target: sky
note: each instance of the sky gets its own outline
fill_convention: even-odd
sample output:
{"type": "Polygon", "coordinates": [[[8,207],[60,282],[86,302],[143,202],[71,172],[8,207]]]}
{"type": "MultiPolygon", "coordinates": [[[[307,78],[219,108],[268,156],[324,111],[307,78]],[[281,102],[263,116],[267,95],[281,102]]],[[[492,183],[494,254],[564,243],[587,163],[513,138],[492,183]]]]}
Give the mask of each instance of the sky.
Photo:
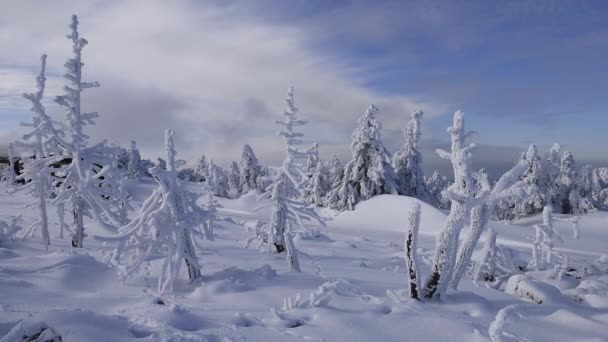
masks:
{"type": "Polygon", "coordinates": [[[162,154],[163,132],[167,127],[176,130],[178,154],[192,164],[203,154],[220,164],[239,159],[243,144],[249,143],[263,162],[276,165],[285,152],[272,120],[280,119],[288,86],[293,86],[301,116],[310,122],[304,131],[308,142],[318,141],[323,158],[339,152],[345,162],[349,159],[351,134],[359,117],[372,102],[379,108],[384,144],[394,153],[403,143],[402,131],[413,109],[424,110],[422,147],[425,172],[436,170],[450,177],[450,165],[435,156],[434,149],[448,147],[447,130],[454,110],[464,109],[467,127],[477,132],[473,140],[480,146],[473,158],[476,169],[484,167],[496,176],[512,165],[532,142],[544,153],[555,141],[573,153],[578,162],[608,167],[605,132],[608,125],[608,1],[524,1],[326,1],[322,0],[196,1],[26,1],[1,1],[0,24],[0,151],[24,132],[17,124],[30,120],[29,104],[20,94],[34,91],[41,53],[48,54],[47,112],[59,119],[64,113],[51,99],[63,92],[63,64],[71,53],[71,42],[65,38],[71,14],[79,16],[81,36],[90,41],[83,53],[85,81],[99,81],[102,87],[88,90],[83,95],[84,110],[100,112],[97,124],[88,130],[92,143],[104,139],[126,146],[135,139],[144,157],[154,159],[162,154]]]}

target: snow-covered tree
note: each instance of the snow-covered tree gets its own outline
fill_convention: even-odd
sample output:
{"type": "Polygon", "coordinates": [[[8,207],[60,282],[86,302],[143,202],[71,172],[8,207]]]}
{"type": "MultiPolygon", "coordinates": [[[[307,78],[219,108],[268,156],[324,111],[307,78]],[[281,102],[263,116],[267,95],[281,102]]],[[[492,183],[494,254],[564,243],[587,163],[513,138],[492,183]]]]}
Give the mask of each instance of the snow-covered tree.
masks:
{"type": "Polygon", "coordinates": [[[559,203],[560,190],[560,183],[561,151],[561,145],[554,143],[545,157],[544,171],[545,181],[547,188],[547,204],[551,205],[554,208],[561,208],[561,203],[559,203]]]}
{"type": "Polygon", "coordinates": [[[358,125],[352,136],[353,140],[351,144],[352,160],[346,165],[343,180],[340,188],[336,190],[337,201],[333,202],[335,208],[342,210],[353,210],[356,203],[362,200],[366,200],[376,195],[383,194],[397,194],[396,178],[389,153],[382,142],[380,133],[381,123],[377,118],[378,110],[374,105],[370,105],[359,120],[358,125]]]}
{"type": "Polygon", "coordinates": [[[444,229],[438,236],[430,275],[426,281],[423,291],[423,296],[427,298],[441,298],[451,281],[456,262],[460,232],[465,225],[465,217],[470,208],[474,193],[474,187],[473,172],[471,164],[471,154],[476,145],[472,144],[467,146],[466,141],[470,134],[465,132],[464,125],[464,114],[461,110],[454,113],[453,126],[448,128],[448,132],[451,136],[451,152],[440,150],[436,151],[440,157],[450,160],[453,166],[455,182],[448,188],[447,193],[451,201],[450,211],[444,229]]]}
{"type": "Polygon", "coordinates": [[[426,188],[427,188],[431,204],[436,207],[442,209],[448,209],[450,204],[445,192],[450,184],[449,180],[444,176],[442,176],[435,170],[431,177],[426,180],[426,188]]]}
{"type": "Polygon", "coordinates": [[[259,189],[264,190],[264,188],[259,188],[258,185],[259,179],[262,175],[262,169],[259,164],[259,162],[253,150],[250,145],[246,144],[243,147],[242,157],[239,165],[241,173],[240,176],[240,184],[243,194],[244,194],[252,190],[259,189]]]}
{"type": "Polygon", "coordinates": [[[410,297],[415,299],[419,299],[420,285],[417,257],[417,249],[418,233],[420,221],[420,203],[414,203],[409,214],[408,221],[408,230],[406,236],[404,248],[408,273],[410,297]]]}
{"type": "Polygon", "coordinates": [[[545,206],[542,213],[543,223],[534,226],[536,234],[532,248],[533,254],[533,259],[529,267],[539,271],[545,270],[547,265],[550,265],[553,257],[555,253],[554,248],[556,243],[563,241],[561,236],[554,226],[553,212],[551,206],[545,206]]]}
{"type": "Polygon", "coordinates": [[[195,179],[191,180],[192,181],[201,182],[205,182],[209,176],[209,164],[206,159],[207,158],[203,155],[202,155],[197,164],[195,171],[195,179]]]}
{"type": "Polygon", "coordinates": [[[82,51],[88,42],[83,38],[79,36],[77,16],[73,15],[69,27],[71,31],[68,37],[73,42],[73,56],[64,64],[67,70],[65,77],[70,84],[64,87],[66,94],[58,97],[54,100],[66,110],[65,123],[66,131],[66,139],[57,134],[53,137],[62,149],[62,153],[51,160],[59,164],[69,160],[69,164],[62,166],[55,174],[61,177],[58,193],[53,203],[63,206],[69,206],[74,218],[74,225],[72,243],[73,247],[82,247],[84,236],[84,216],[91,216],[97,219],[104,228],[114,232],[116,228],[113,224],[123,224],[127,220],[122,215],[126,201],[126,197],[121,184],[111,181],[123,179],[110,175],[117,170],[116,150],[106,145],[105,141],[92,146],[88,146],[88,137],[84,132],[85,126],[94,124],[94,119],[98,117],[98,113],[81,113],[81,94],[85,89],[99,87],[99,82],[82,82],[82,51]]]}
{"type": "Polygon", "coordinates": [[[157,167],[151,168],[151,173],[158,186],[144,202],[138,213],[131,222],[120,228],[116,236],[108,237],[95,236],[98,240],[117,243],[116,247],[107,257],[108,261],[117,267],[124,277],[139,271],[142,265],[148,261],[151,256],[162,256],[164,260],[158,280],[157,290],[159,294],[172,293],[174,281],[178,278],[182,264],[186,265],[189,278],[192,282],[200,280],[201,274],[201,267],[200,262],[194,250],[196,238],[213,239],[213,221],[215,214],[215,206],[202,207],[197,204],[198,194],[190,191],[185,184],[177,179],[177,167],[181,161],[176,160],[176,153],[173,141],[174,132],[170,130],[165,130],[165,144],[167,156],[167,170],[163,170],[157,167]],[[203,227],[202,231],[198,230],[199,225],[203,227]]]}
{"type": "Polygon", "coordinates": [[[393,166],[395,170],[398,194],[402,195],[414,197],[422,200],[426,202],[430,202],[430,197],[427,190],[423,171],[421,166],[422,162],[422,156],[419,150],[419,143],[421,135],[421,126],[420,122],[423,115],[422,111],[418,110],[411,113],[411,119],[404,130],[405,143],[399,152],[393,156],[393,166]]]}
{"type": "Polygon", "coordinates": [[[142,162],[140,154],[135,141],[131,141],[130,148],[128,152],[128,162],[127,166],[130,178],[137,179],[141,177],[145,174],[145,170],[142,170],[142,162]]]}
{"type": "Polygon", "coordinates": [[[516,216],[533,214],[542,211],[547,202],[546,197],[548,191],[541,158],[538,154],[538,150],[534,144],[532,144],[523,158],[528,162],[529,166],[522,176],[522,180],[525,185],[527,196],[519,200],[515,204],[516,216]]]}
{"type": "Polygon", "coordinates": [[[339,154],[334,154],[328,164],[328,191],[326,195],[325,205],[328,207],[334,208],[338,207],[339,203],[338,204],[339,199],[338,195],[339,193],[339,189],[341,188],[344,175],[344,167],[341,162],[339,154]]]}
{"type": "Polygon", "coordinates": [[[157,160],[156,166],[162,170],[167,170],[167,165],[166,161],[162,158],[158,157],[157,160]]]}
{"type": "Polygon", "coordinates": [[[309,147],[308,152],[309,150],[309,155],[307,158],[304,170],[309,177],[313,177],[311,176],[316,172],[317,166],[320,162],[319,157],[319,144],[315,142],[309,147]]]}
{"type": "Polygon", "coordinates": [[[8,146],[8,168],[6,176],[7,184],[12,186],[15,182],[17,174],[16,173],[15,161],[14,152],[14,145],[11,141],[8,146]]]}
{"type": "Polygon", "coordinates": [[[228,177],[229,198],[237,198],[240,196],[241,192],[240,176],[241,172],[238,164],[234,161],[232,161],[229,167],[227,178],[228,177]]]}
{"type": "Polygon", "coordinates": [[[26,236],[32,231],[39,228],[41,232],[44,244],[47,246],[51,244],[50,236],[48,228],[48,217],[46,205],[46,201],[52,188],[51,181],[51,169],[49,163],[49,155],[52,153],[57,153],[57,145],[53,137],[58,132],[53,126],[51,119],[46,113],[45,107],[42,103],[46,82],[45,72],[46,68],[46,55],[41,55],[41,67],[40,72],[36,79],[37,85],[37,89],[36,93],[29,93],[22,95],[32,103],[32,123],[24,124],[21,125],[32,129],[22,137],[24,141],[28,141],[28,143],[19,143],[28,150],[29,155],[23,157],[23,171],[19,178],[23,180],[25,185],[17,190],[25,190],[37,197],[37,206],[39,213],[39,219],[31,225],[24,235],[26,236]]]}
{"type": "Polygon", "coordinates": [[[274,121],[282,128],[278,133],[284,141],[286,149],[286,156],[281,166],[278,170],[268,191],[263,194],[260,198],[269,198],[272,202],[273,208],[269,223],[264,228],[265,233],[259,237],[261,243],[266,243],[269,250],[279,253],[285,251],[288,264],[291,270],[299,272],[300,268],[297,255],[297,251],[292,239],[293,235],[292,228],[298,224],[303,228],[304,221],[316,220],[321,225],[325,224],[305,202],[298,200],[302,197],[303,186],[306,182],[307,175],[301,168],[301,162],[309,156],[310,151],[299,148],[302,143],[301,138],[303,134],[295,131],[296,127],[303,125],[307,122],[297,117],[298,109],[295,104],[293,87],[289,87],[286,103],[287,108],[284,112],[282,121],[274,121]]]}
{"type": "Polygon", "coordinates": [[[523,181],[520,180],[525,171],[529,169],[531,163],[528,159],[523,159],[508,171],[492,186],[489,181],[488,176],[484,169],[475,175],[477,182],[477,187],[475,195],[472,201],[470,201],[470,225],[459,249],[451,281],[451,285],[453,289],[457,289],[459,283],[470,263],[475,248],[482,234],[490,221],[490,217],[497,203],[502,200],[510,201],[514,198],[522,199],[528,195],[525,192],[526,187],[523,181]]]}
{"type": "Polygon", "coordinates": [[[222,197],[228,197],[228,180],[224,170],[219,166],[217,165],[211,160],[208,165],[208,172],[206,178],[205,185],[211,193],[217,196],[222,197]]]}
{"type": "Polygon", "coordinates": [[[306,188],[304,197],[309,203],[314,204],[318,206],[323,206],[325,203],[325,197],[328,192],[330,188],[329,177],[329,171],[326,165],[322,162],[317,162],[316,167],[310,178],[306,188]]]}

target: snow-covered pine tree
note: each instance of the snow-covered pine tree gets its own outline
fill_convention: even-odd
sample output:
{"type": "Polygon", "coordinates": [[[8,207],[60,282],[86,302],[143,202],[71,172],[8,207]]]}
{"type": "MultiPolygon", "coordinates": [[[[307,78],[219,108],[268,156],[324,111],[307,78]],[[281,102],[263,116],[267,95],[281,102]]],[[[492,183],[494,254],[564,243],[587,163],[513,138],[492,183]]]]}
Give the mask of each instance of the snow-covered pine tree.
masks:
{"type": "Polygon", "coordinates": [[[340,188],[336,190],[337,201],[333,202],[335,208],[341,210],[353,210],[356,203],[362,200],[366,200],[376,195],[383,194],[397,194],[395,173],[391,161],[390,154],[382,143],[380,131],[382,127],[380,122],[377,118],[378,108],[371,104],[359,120],[358,125],[352,135],[353,140],[351,144],[352,160],[346,165],[343,180],[340,188]]]}
{"type": "Polygon", "coordinates": [[[561,147],[558,143],[554,143],[545,157],[544,169],[545,183],[547,187],[547,204],[551,205],[554,208],[559,208],[561,205],[558,198],[560,195],[560,183],[561,151],[561,147]]]}
{"type": "Polygon", "coordinates": [[[529,166],[522,176],[521,178],[524,184],[525,184],[527,196],[518,200],[515,204],[516,216],[523,215],[530,215],[536,213],[541,212],[547,202],[546,197],[548,191],[541,158],[540,157],[536,146],[532,143],[523,158],[528,162],[529,166]]]}
{"type": "Polygon", "coordinates": [[[316,167],[308,183],[305,193],[305,197],[306,201],[312,204],[319,206],[323,206],[325,203],[325,197],[328,192],[330,188],[329,177],[329,172],[327,166],[322,162],[317,162],[316,167]]]}
{"type": "Polygon", "coordinates": [[[328,191],[326,195],[325,204],[327,207],[334,208],[338,207],[338,199],[339,189],[341,188],[344,175],[344,168],[340,159],[340,154],[334,154],[328,164],[328,191]]]}
{"type": "Polygon", "coordinates": [[[426,180],[426,187],[428,191],[431,204],[436,207],[442,209],[448,209],[450,204],[449,199],[444,194],[450,183],[446,176],[442,176],[435,170],[431,177],[426,180]]]}
{"type": "Polygon", "coordinates": [[[229,167],[228,174],[228,178],[229,198],[237,198],[241,195],[240,173],[241,173],[240,169],[238,165],[235,161],[232,161],[229,167]]]}
{"type": "Polygon", "coordinates": [[[575,190],[578,176],[575,161],[573,156],[569,151],[565,151],[561,158],[558,182],[559,190],[556,197],[559,212],[565,214],[569,214],[573,212],[573,206],[570,198],[571,192],[575,190]]]}
{"type": "Polygon", "coordinates": [[[177,177],[177,168],[182,161],[176,160],[176,153],[173,140],[174,132],[170,130],[165,130],[165,144],[167,156],[167,170],[162,170],[157,167],[151,168],[151,173],[158,186],[144,202],[138,213],[131,222],[119,229],[117,235],[112,237],[95,236],[97,240],[117,243],[116,247],[107,257],[108,261],[117,267],[123,276],[129,276],[139,271],[141,267],[152,256],[162,255],[164,259],[158,280],[157,291],[160,294],[173,292],[174,282],[178,279],[181,266],[185,263],[190,281],[198,281],[201,276],[201,266],[194,249],[195,238],[213,240],[212,227],[215,211],[213,206],[203,208],[197,204],[198,194],[191,192],[177,177]],[[200,226],[204,227],[202,232],[196,229],[200,226]]]}
{"type": "Polygon", "coordinates": [[[452,279],[458,250],[458,238],[465,222],[465,216],[469,211],[473,199],[474,189],[473,171],[471,164],[471,152],[477,146],[473,144],[466,146],[466,140],[472,134],[464,131],[464,114],[461,110],[454,113],[453,126],[448,128],[448,132],[451,136],[451,152],[440,150],[436,151],[440,157],[450,160],[453,166],[455,182],[448,188],[447,192],[451,202],[451,208],[444,228],[437,239],[431,272],[422,291],[425,298],[441,298],[452,279]]]}
{"type": "Polygon", "coordinates": [[[302,143],[303,134],[295,131],[296,127],[303,125],[307,122],[297,117],[298,109],[295,104],[293,87],[289,87],[286,103],[287,108],[284,112],[284,117],[282,121],[274,121],[282,128],[278,133],[284,141],[286,149],[286,156],[281,166],[277,171],[272,183],[264,194],[259,198],[269,198],[274,203],[270,221],[265,228],[266,233],[258,238],[266,243],[269,250],[279,253],[285,251],[288,264],[293,271],[300,271],[296,248],[292,238],[292,227],[299,225],[303,228],[304,221],[317,221],[320,225],[324,225],[323,220],[304,202],[300,200],[307,176],[301,168],[302,161],[308,157],[311,151],[298,148],[302,143]]]}
{"type": "Polygon", "coordinates": [[[203,155],[202,155],[197,164],[195,171],[195,175],[193,180],[190,181],[202,182],[206,182],[209,175],[210,170],[209,169],[209,164],[206,159],[207,158],[203,155]]]}
{"type": "Polygon", "coordinates": [[[41,67],[40,72],[36,79],[37,87],[36,93],[28,93],[22,95],[32,103],[32,123],[24,123],[21,125],[32,129],[21,138],[25,141],[32,141],[28,143],[20,143],[20,145],[28,150],[31,154],[22,158],[23,162],[23,171],[19,178],[23,180],[25,185],[16,191],[25,190],[37,197],[37,205],[39,213],[39,219],[31,225],[25,233],[25,237],[32,231],[39,228],[42,234],[43,242],[46,246],[51,244],[50,236],[48,228],[48,218],[46,205],[46,201],[49,196],[49,192],[52,188],[51,181],[51,169],[49,163],[49,155],[52,153],[57,153],[57,145],[52,137],[59,133],[53,126],[51,119],[46,113],[45,107],[42,103],[46,82],[45,72],[46,68],[46,54],[41,55],[41,67]]]}
{"type": "Polygon", "coordinates": [[[206,180],[204,186],[213,194],[220,197],[228,198],[228,180],[224,170],[213,162],[213,160],[211,160],[208,165],[208,171],[206,176],[206,180]]]}
{"type": "Polygon", "coordinates": [[[127,163],[128,173],[130,178],[137,179],[141,177],[145,174],[145,170],[142,170],[142,162],[140,154],[138,149],[136,145],[136,141],[132,140],[131,143],[130,148],[128,152],[128,165],[127,163]]]}
{"type": "Polygon", "coordinates": [[[408,218],[408,230],[406,236],[404,250],[408,273],[410,297],[415,299],[419,299],[420,283],[417,259],[417,244],[420,219],[420,213],[421,207],[419,203],[414,203],[410,211],[408,218]]]}
{"type": "Polygon", "coordinates": [[[101,226],[115,232],[116,228],[112,223],[121,224],[127,223],[122,215],[126,197],[121,185],[109,181],[122,178],[111,177],[110,173],[116,172],[116,163],[117,151],[106,145],[105,141],[92,146],[88,146],[88,137],[84,132],[85,125],[94,125],[94,119],[98,117],[98,113],[81,113],[81,94],[85,89],[99,87],[99,82],[82,82],[82,51],[88,42],[83,38],[79,36],[77,16],[73,14],[69,27],[71,31],[67,37],[73,41],[73,56],[65,64],[67,71],[64,77],[69,81],[71,85],[63,87],[67,94],[56,97],[55,102],[66,109],[65,123],[67,140],[57,134],[53,137],[62,149],[62,153],[54,157],[51,161],[60,164],[65,161],[70,161],[67,165],[61,167],[55,174],[61,176],[57,197],[52,201],[60,206],[68,206],[72,212],[74,220],[72,243],[73,247],[82,247],[84,236],[84,216],[91,216],[97,219],[101,226]]]}
{"type": "Polygon", "coordinates": [[[414,197],[422,200],[426,202],[430,202],[430,197],[426,185],[423,171],[421,166],[422,162],[422,156],[419,150],[419,143],[421,135],[421,126],[420,122],[423,115],[422,110],[417,110],[411,113],[411,118],[404,130],[405,143],[399,152],[393,156],[393,166],[395,170],[398,194],[402,195],[414,197]]]}
{"type": "Polygon", "coordinates": [[[319,164],[319,144],[315,142],[308,148],[309,155],[307,158],[304,170],[306,174],[310,177],[315,173],[317,169],[317,165],[319,164]]]}
{"type": "Polygon", "coordinates": [[[262,169],[256,156],[253,150],[249,144],[244,144],[242,154],[239,166],[241,171],[240,178],[240,186],[243,194],[256,189],[265,190],[265,188],[258,188],[259,179],[262,175],[262,169]]]}

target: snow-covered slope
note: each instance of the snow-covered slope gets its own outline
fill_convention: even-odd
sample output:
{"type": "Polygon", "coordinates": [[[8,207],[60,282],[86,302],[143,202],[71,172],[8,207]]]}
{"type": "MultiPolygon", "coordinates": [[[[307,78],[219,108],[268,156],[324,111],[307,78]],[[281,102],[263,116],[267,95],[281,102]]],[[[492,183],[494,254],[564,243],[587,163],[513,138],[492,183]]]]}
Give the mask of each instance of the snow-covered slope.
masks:
{"type": "MultiPolygon", "coordinates": [[[[67,239],[59,239],[56,215],[50,214],[52,246],[46,252],[38,235],[6,242],[0,248],[0,341],[12,342],[27,334],[48,330],[61,335],[64,342],[111,341],[359,341],[481,341],[500,340],[543,341],[602,341],[608,339],[608,279],[604,276],[591,277],[582,281],[569,276],[561,280],[548,280],[545,273],[532,274],[514,280],[510,294],[463,281],[459,292],[450,292],[444,303],[421,303],[407,299],[403,243],[406,217],[415,199],[386,195],[360,203],[355,211],[339,213],[323,210],[323,214],[334,218],[320,237],[302,234],[296,238],[303,273],[289,272],[283,255],[269,254],[242,247],[251,234],[244,227],[228,221],[221,221],[216,228],[216,241],[203,241],[198,254],[202,264],[203,280],[202,284],[188,284],[184,273],[173,296],[156,297],[153,290],[160,262],[150,259],[149,273],[123,280],[103,262],[102,245],[89,237],[85,238],[85,249],[72,250],[67,239]],[[535,290],[534,298],[547,298],[542,305],[535,304],[526,294],[535,290]]],[[[607,213],[592,213],[583,217],[580,240],[571,239],[569,222],[557,223],[565,241],[562,246],[578,263],[595,261],[608,247],[607,213]]],[[[422,203],[421,231],[423,240],[419,247],[423,273],[429,273],[426,261],[432,253],[435,233],[442,229],[445,217],[442,212],[422,203]]],[[[524,258],[529,258],[531,225],[540,219],[532,217],[512,225],[493,224],[502,239],[524,258]]],[[[35,218],[35,213],[25,207],[32,199],[0,192],[0,221],[14,214],[23,214],[21,225],[28,226],[35,218]]],[[[219,200],[225,209],[244,214],[259,206],[255,192],[234,200],[219,200]]],[[[148,183],[134,183],[129,186],[136,205],[153,189],[148,183]]],[[[88,234],[109,234],[88,220],[86,226],[88,234]]],[[[262,210],[254,214],[263,218],[267,213],[262,210]]]]}

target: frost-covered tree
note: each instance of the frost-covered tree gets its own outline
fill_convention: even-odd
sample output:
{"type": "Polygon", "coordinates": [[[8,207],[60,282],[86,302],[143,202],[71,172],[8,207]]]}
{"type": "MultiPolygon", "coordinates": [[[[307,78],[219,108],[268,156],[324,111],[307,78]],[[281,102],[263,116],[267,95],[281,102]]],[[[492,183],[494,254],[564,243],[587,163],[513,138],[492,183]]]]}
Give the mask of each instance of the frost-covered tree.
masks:
{"type": "Polygon", "coordinates": [[[539,271],[545,270],[547,265],[551,264],[553,255],[555,254],[554,247],[556,243],[563,241],[561,236],[554,226],[553,212],[551,206],[545,206],[542,216],[543,220],[542,224],[534,226],[536,234],[532,249],[533,255],[533,259],[529,267],[539,271]]]}
{"type": "Polygon", "coordinates": [[[140,154],[135,141],[131,141],[130,148],[128,152],[128,162],[127,166],[130,178],[137,179],[141,177],[145,174],[145,170],[142,170],[142,162],[140,154]]]}
{"type": "Polygon", "coordinates": [[[450,211],[444,229],[438,236],[430,275],[426,281],[423,291],[423,296],[427,298],[441,298],[451,281],[456,262],[460,233],[465,223],[465,217],[470,208],[474,193],[474,187],[473,172],[471,164],[471,154],[476,145],[466,145],[466,141],[472,132],[465,133],[464,122],[464,114],[461,110],[454,113],[453,126],[448,128],[448,132],[451,136],[451,152],[440,150],[436,151],[440,157],[450,160],[453,166],[455,182],[448,188],[447,193],[451,201],[450,211]]]}
{"type": "Polygon", "coordinates": [[[326,165],[322,162],[318,162],[314,171],[311,176],[307,186],[304,197],[309,203],[314,204],[318,206],[323,206],[325,203],[325,197],[328,192],[330,188],[329,177],[329,171],[326,165]]]}
{"type": "Polygon", "coordinates": [[[136,272],[152,257],[162,256],[163,262],[158,280],[157,290],[159,294],[172,293],[175,280],[178,279],[182,264],[186,265],[189,278],[192,282],[200,280],[201,274],[201,265],[194,248],[196,238],[205,238],[213,241],[213,221],[215,214],[215,206],[202,207],[197,204],[198,194],[190,191],[185,184],[177,179],[177,168],[181,161],[176,160],[176,153],[173,141],[174,132],[170,130],[165,130],[165,144],[167,156],[167,170],[162,170],[157,167],[151,168],[151,173],[158,186],[144,202],[138,213],[131,222],[120,228],[115,236],[109,237],[95,236],[98,240],[117,243],[115,249],[106,257],[109,262],[117,267],[123,276],[129,276],[136,272]],[[199,226],[203,227],[202,231],[197,230],[199,226]]]}
{"type": "Polygon", "coordinates": [[[127,220],[122,215],[126,200],[125,192],[121,184],[113,181],[123,179],[112,175],[117,169],[116,150],[106,145],[105,141],[92,146],[88,146],[88,137],[84,132],[85,125],[94,125],[94,119],[98,117],[97,113],[81,113],[81,93],[86,89],[98,87],[98,82],[82,82],[82,51],[88,42],[83,38],[79,36],[77,16],[73,15],[69,27],[71,32],[67,37],[73,41],[73,56],[65,64],[67,71],[64,77],[69,81],[69,85],[64,87],[66,94],[56,97],[55,101],[66,110],[65,122],[66,132],[66,139],[58,135],[53,137],[62,149],[62,153],[52,159],[58,164],[69,161],[67,165],[62,166],[55,174],[62,175],[57,196],[54,200],[57,205],[70,207],[74,221],[72,243],[73,247],[82,247],[85,234],[84,229],[84,216],[90,216],[96,218],[104,228],[114,232],[116,228],[113,224],[123,224],[127,220]]]}
{"type": "Polygon", "coordinates": [[[211,160],[208,165],[208,173],[206,177],[205,185],[211,193],[217,196],[222,197],[228,197],[228,180],[224,170],[219,166],[217,165],[211,160]]]}
{"type": "Polygon", "coordinates": [[[559,212],[566,214],[573,212],[573,206],[571,202],[571,194],[576,188],[578,177],[575,161],[573,156],[569,151],[565,151],[561,158],[558,182],[558,191],[556,195],[556,204],[557,202],[559,212]]]}
{"type": "Polygon", "coordinates": [[[551,205],[554,208],[560,208],[561,206],[559,198],[561,189],[560,188],[560,183],[561,151],[561,145],[554,143],[545,157],[544,171],[545,183],[547,187],[547,204],[551,205]]]}
{"type": "Polygon", "coordinates": [[[23,171],[19,178],[23,180],[25,185],[17,190],[25,190],[29,193],[37,197],[37,206],[39,214],[38,220],[31,225],[24,235],[27,236],[32,231],[39,228],[43,239],[43,243],[47,246],[51,244],[50,236],[48,228],[48,218],[46,201],[52,188],[51,181],[51,169],[49,163],[49,155],[53,153],[57,153],[57,145],[52,136],[60,133],[53,126],[51,119],[47,114],[42,101],[44,94],[46,82],[45,72],[46,68],[46,55],[41,55],[41,67],[40,72],[36,79],[37,85],[37,91],[34,93],[29,93],[22,95],[33,104],[31,110],[33,114],[31,123],[24,123],[21,125],[32,129],[21,138],[28,143],[19,143],[28,150],[31,155],[23,158],[23,171]]]}
{"type": "Polygon", "coordinates": [[[519,200],[515,204],[516,216],[533,214],[542,211],[547,202],[546,197],[548,191],[541,158],[538,154],[538,150],[534,144],[532,144],[523,158],[528,162],[528,168],[524,173],[521,178],[524,184],[525,184],[527,196],[519,200]]]}
{"type": "Polygon", "coordinates": [[[309,147],[308,152],[309,150],[309,155],[307,158],[304,171],[308,174],[310,178],[315,173],[317,169],[317,165],[320,163],[319,156],[319,144],[315,142],[309,147]]]}
{"type": "Polygon", "coordinates": [[[156,166],[162,170],[167,170],[167,165],[166,161],[162,158],[158,157],[157,160],[156,166]]]}
{"type": "Polygon", "coordinates": [[[352,135],[353,140],[351,144],[352,160],[346,165],[343,180],[340,188],[336,190],[337,201],[333,202],[335,208],[342,210],[353,210],[356,203],[380,194],[397,194],[396,178],[389,153],[382,142],[380,131],[381,123],[377,118],[378,110],[374,105],[370,105],[359,120],[358,125],[352,135]]]}
{"type": "Polygon", "coordinates": [[[8,146],[8,169],[6,175],[7,184],[12,186],[15,182],[17,174],[16,173],[15,161],[14,152],[14,145],[11,141],[8,146]]]}
{"type": "Polygon", "coordinates": [[[426,180],[426,186],[429,196],[431,204],[436,207],[442,209],[448,209],[450,204],[445,192],[450,184],[450,183],[446,176],[442,176],[435,170],[431,177],[426,180]]]}
{"type": "Polygon", "coordinates": [[[241,190],[240,177],[241,172],[238,164],[234,161],[232,161],[229,167],[228,174],[228,178],[229,198],[238,198],[243,190],[241,190]]]}
{"type": "Polygon", "coordinates": [[[129,178],[139,178],[140,174],[141,164],[141,157],[135,141],[131,141],[131,143],[128,150],[121,148],[121,152],[118,158],[119,165],[122,164],[127,169],[129,178]],[[125,156],[122,155],[122,150],[126,151],[125,152],[125,156]],[[121,160],[126,156],[126,161],[121,160]]]}
{"type": "Polygon", "coordinates": [[[408,230],[406,236],[404,248],[408,273],[410,297],[415,299],[419,299],[420,285],[417,257],[417,247],[418,235],[420,220],[420,203],[414,203],[408,217],[408,230]]]}
{"type": "Polygon", "coordinates": [[[202,155],[197,164],[195,172],[195,176],[193,180],[190,181],[201,182],[206,182],[209,175],[210,170],[209,169],[209,164],[206,159],[207,158],[203,155],[202,155]]]}
{"type": "Polygon", "coordinates": [[[524,182],[520,180],[525,171],[529,169],[530,161],[523,159],[511,169],[508,171],[492,186],[489,181],[487,174],[483,168],[476,176],[478,186],[474,198],[470,203],[470,214],[469,227],[460,246],[453,273],[451,283],[452,288],[457,289],[459,283],[470,263],[475,248],[482,234],[486,229],[490,221],[490,217],[497,203],[501,200],[509,200],[526,197],[524,182]]]}
{"type": "Polygon", "coordinates": [[[240,176],[240,184],[243,194],[244,194],[252,190],[259,189],[263,190],[266,188],[259,188],[258,185],[259,179],[262,175],[262,169],[259,164],[259,162],[253,150],[249,144],[244,144],[241,159],[239,165],[241,173],[240,176]]]}
{"type": "Polygon", "coordinates": [[[427,190],[423,171],[421,166],[422,162],[422,156],[419,150],[419,143],[421,135],[421,126],[420,122],[423,115],[422,111],[419,110],[412,112],[410,120],[404,130],[405,143],[399,152],[394,155],[393,162],[393,166],[395,170],[398,194],[402,195],[414,197],[422,200],[426,202],[430,202],[430,197],[427,190]]]}
{"type": "Polygon", "coordinates": [[[298,109],[295,104],[293,87],[289,87],[286,103],[287,107],[283,115],[283,120],[274,122],[282,127],[278,133],[284,141],[286,149],[286,156],[281,166],[278,170],[268,191],[263,194],[260,198],[269,198],[272,202],[273,209],[269,222],[264,229],[265,233],[260,236],[260,242],[266,243],[269,250],[279,253],[286,252],[286,258],[291,270],[299,272],[300,268],[295,245],[292,238],[292,228],[298,224],[303,228],[304,221],[316,220],[320,225],[325,224],[306,203],[300,200],[307,176],[301,168],[299,161],[305,160],[309,156],[310,151],[299,148],[303,134],[295,131],[296,127],[303,125],[307,122],[297,117],[298,109]]]}

